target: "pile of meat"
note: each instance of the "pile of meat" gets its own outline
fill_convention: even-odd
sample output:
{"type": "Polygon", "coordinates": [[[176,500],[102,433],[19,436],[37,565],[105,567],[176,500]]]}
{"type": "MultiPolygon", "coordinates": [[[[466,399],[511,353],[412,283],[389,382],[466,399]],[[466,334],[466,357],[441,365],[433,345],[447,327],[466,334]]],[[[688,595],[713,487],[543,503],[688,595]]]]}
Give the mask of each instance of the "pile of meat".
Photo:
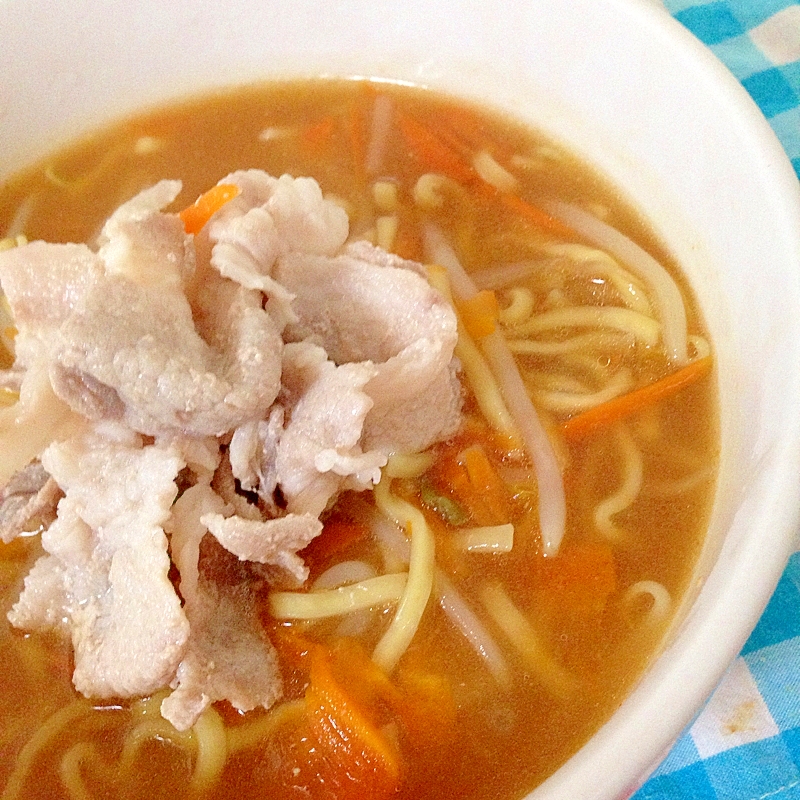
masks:
{"type": "Polygon", "coordinates": [[[255,580],[284,588],[302,586],[308,572],[298,553],[321,531],[320,515],[344,489],[370,489],[391,452],[416,452],[453,433],[460,421],[461,396],[453,353],[457,332],[453,309],[425,280],[422,268],[361,241],[348,243],[348,215],[323,196],[316,181],[251,171],[236,172],[222,180],[241,189],[195,236],[186,233],[179,215],[164,212],[181,190],[179,181],[162,181],[121,206],[106,222],[96,246],[35,242],[0,253],[0,283],[14,314],[16,362],[1,381],[19,386],[20,402],[0,412],[0,532],[3,542],[40,528],[44,555],[35,563],[9,616],[12,625],[26,630],[61,629],[72,638],[75,688],[93,698],[143,696],[171,686],[161,711],[179,730],[188,728],[208,704],[225,698],[242,711],[272,704],[282,693],[276,656],[258,621],[250,587],[255,580]]]}

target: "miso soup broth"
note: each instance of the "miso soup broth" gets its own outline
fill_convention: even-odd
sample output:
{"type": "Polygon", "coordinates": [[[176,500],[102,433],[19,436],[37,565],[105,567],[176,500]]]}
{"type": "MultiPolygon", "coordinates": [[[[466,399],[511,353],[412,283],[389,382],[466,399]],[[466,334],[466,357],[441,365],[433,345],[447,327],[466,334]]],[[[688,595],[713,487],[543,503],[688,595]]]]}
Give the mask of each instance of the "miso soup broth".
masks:
{"type": "Polygon", "coordinates": [[[520,798],[574,754],[623,701],[658,650],[699,556],[715,488],[718,432],[712,349],[690,288],[647,222],[586,164],[514,119],[425,90],[374,82],[321,80],[249,87],[151,111],[91,135],[0,184],[0,281],[4,284],[0,394],[2,625],[0,629],[0,785],[3,799],[32,798],[520,798]],[[255,388],[226,390],[221,406],[258,409],[224,426],[189,404],[164,413],[150,401],[183,385],[174,365],[195,345],[222,382],[245,373],[255,388]],[[111,642],[117,620],[149,634],[154,621],[132,622],[129,607],[148,606],[150,590],[114,577],[139,525],[161,548],[163,636],[111,642]],[[175,355],[148,384],[139,367],[114,366],[148,339],[170,340],[173,307],[192,329],[190,347],[175,333],[175,355]],[[277,353],[273,392],[260,407],[254,399],[266,381],[243,355],[251,333],[228,333],[252,318],[277,353]],[[368,391],[382,380],[401,394],[418,381],[402,412],[426,433],[397,432],[398,420],[369,423],[371,410],[385,402],[368,391]],[[306,527],[277,554],[244,538],[301,516],[306,527]],[[314,473],[299,490],[284,470],[292,437],[313,450],[314,473]],[[241,223],[267,215],[278,236],[270,266],[248,271],[268,247],[241,223]],[[307,415],[326,430],[341,404],[343,417],[373,427],[344,435],[291,428],[307,415]],[[313,375],[356,375],[340,392],[331,388],[310,412],[313,375]],[[276,676],[274,686],[242,690],[255,651],[276,676]],[[147,691],[126,691],[130,664],[152,652],[161,673],[136,665],[147,691]],[[426,394],[413,356],[439,363],[436,389],[426,394]],[[180,243],[166,255],[152,233],[129,233],[145,220],[180,243]],[[301,206],[285,234],[286,209],[269,203],[280,190],[301,206]],[[322,237],[340,230],[310,255],[286,237],[322,237]],[[153,185],[167,200],[143,200],[110,218],[121,205],[153,185]],[[69,274],[57,296],[32,276],[69,274]],[[405,373],[387,379],[375,364],[401,358],[405,373]],[[113,527],[126,543],[98,565],[113,527]],[[73,565],[84,556],[94,571],[88,589],[73,565]],[[67,252],[30,243],[88,244],[67,252]],[[45,400],[54,417],[28,417],[45,400]],[[76,299],[90,283],[99,287],[93,300],[76,299]],[[98,337],[84,347],[78,330],[98,337]],[[51,583],[34,584],[50,566],[51,583]]]}

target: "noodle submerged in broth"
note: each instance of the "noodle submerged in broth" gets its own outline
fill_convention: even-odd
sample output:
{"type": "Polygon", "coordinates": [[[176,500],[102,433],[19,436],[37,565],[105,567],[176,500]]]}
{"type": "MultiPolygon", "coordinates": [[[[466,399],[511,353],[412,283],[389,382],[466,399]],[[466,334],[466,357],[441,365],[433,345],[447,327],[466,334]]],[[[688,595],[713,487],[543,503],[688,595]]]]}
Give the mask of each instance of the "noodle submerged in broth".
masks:
{"type": "Polygon", "coordinates": [[[0,566],[7,623],[1,632],[1,797],[513,798],[528,792],[571,756],[614,711],[659,647],[699,554],[716,476],[717,434],[711,351],[690,290],[649,229],[587,167],[515,122],[426,91],[360,81],[316,81],[255,87],[149,113],[86,140],[0,186],[3,370],[0,374],[0,566]]]}

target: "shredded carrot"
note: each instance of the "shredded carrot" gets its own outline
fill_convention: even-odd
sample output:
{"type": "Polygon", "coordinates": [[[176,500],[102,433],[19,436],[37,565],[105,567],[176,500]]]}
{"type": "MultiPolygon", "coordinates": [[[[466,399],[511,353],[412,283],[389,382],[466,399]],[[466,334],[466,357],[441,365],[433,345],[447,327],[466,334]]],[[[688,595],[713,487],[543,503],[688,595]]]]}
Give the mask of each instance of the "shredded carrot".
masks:
{"type": "Polygon", "coordinates": [[[435,486],[443,493],[447,493],[467,514],[470,521],[476,525],[482,525],[495,524],[494,516],[485,506],[480,495],[476,493],[470,482],[465,467],[457,461],[455,454],[450,453],[440,459],[435,466],[432,475],[435,486]]]}
{"type": "Polygon", "coordinates": [[[437,461],[429,475],[435,487],[453,499],[467,514],[473,525],[486,526],[508,523],[511,517],[510,494],[491,464],[484,449],[478,443],[465,446],[463,442],[455,442],[437,461]]]}
{"type": "Polygon", "coordinates": [[[354,171],[357,176],[364,176],[365,172],[366,154],[366,138],[364,128],[363,119],[358,107],[354,106],[350,111],[348,118],[348,130],[354,171]]]}
{"type": "Polygon", "coordinates": [[[475,339],[480,339],[494,332],[499,312],[499,306],[495,291],[489,290],[482,290],[469,299],[458,303],[458,309],[467,332],[475,339]]]}
{"type": "Polygon", "coordinates": [[[330,140],[336,128],[336,119],[332,116],[327,116],[305,128],[301,133],[300,138],[301,147],[307,152],[313,155],[319,155],[323,148],[330,140]]]}
{"type": "Polygon", "coordinates": [[[359,184],[364,184],[366,180],[366,166],[371,114],[377,92],[372,82],[368,81],[361,81],[359,94],[349,108],[346,123],[346,130],[350,145],[354,174],[359,184]]]}
{"type": "Polygon", "coordinates": [[[355,701],[360,702],[364,708],[373,707],[377,719],[379,705],[384,704],[389,708],[397,707],[403,700],[398,690],[387,675],[372,659],[361,643],[351,638],[341,638],[336,641],[331,649],[333,670],[340,683],[347,686],[355,701]]]}
{"type": "Polygon", "coordinates": [[[616,567],[612,548],[607,542],[586,542],[564,546],[557,556],[544,562],[540,574],[544,582],[544,588],[553,604],[562,611],[574,616],[585,618],[599,615],[603,612],[609,598],[617,588],[616,567]]]}
{"type": "Polygon", "coordinates": [[[309,567],[312,573],[317,573],[328,566],[333,559],[341,554],[354,544],[367,538],[370,532],[368,525],[361,521],[355,521],[342,517],[333,517],[325,522],[322,532],[301,551],[300,555],[309,567]]]}
{"type": "Polygon", "coordinates": [[[444,748],[452,738],[454,732],[456,719],[456,705],[451,685],[444,675],[432,672],[416,665],[402,664],[396,672],[396,680],[399,686],[400,704],[395,709],[410,747],[430,753],[433,748],[444,748]]]}
{"type": "Polygon", "coordinates": [[[455,733],[456,705],[451,685],[445,676],[432,671],[425,663],[408,652],[399,665],[394,680],[388,677],[357,640],[346,638],[337,640],[331,645],[313,643],[301,634],[279,629],[277,638],[271,634],[282,656],[295,649],[306,667],[303,709],[299,724],[287,726],[280,733],[285,768],[282,782],[289,786],[302,786],[306,795],[313,800],[335,797],[339,800],[360,800],[365,797],[386,800],[398,791],[405,775],[405,766],[401,748],[422,751],[429,762],[436,751],[443,758],[455,733]]]}
{"type": "Polygon", "coordinates": [[[478,180],[477,174],[469,161],[464,159],[458,151],[441,136],[412,116],[398,112],[397,117],[400,130],[412,154],[425,170],[440,173],[462,184],[469,185],[478,180]]]}
{"type": "Polygon", "coordinates": [[[658,381],[615,398],[570,418],[561,424],[561,431],[569,439],[576,439],[588,434],[595,430],[627,417],[670,397],[700,380],[710,372],[713,363],[711,356],[705,356],[694,361],[658,381]]]}
{"type": "MultiPolygon", "coordinates": [[[[398,118],[400,130],[411,152],[425,169],[440,173],[466,186],[472,186],[491,198],[497,198],[508,210],[556,236],[564,238],[574,236],[572,229],[542,209],[512,193],[501,192],[480,178],[471,163],[471,154],[481,142],[465,142],[445,126],[437,126],[436,130],[413,117],[399,113],[398,118]]],[[[473,137],[478,136],[478,131],[470,130],[473,137]]]]}
{"type": "Polygon", "coordinates": [[[499,149],[503,150],[502,155],[507,156],[505,149],[500,142],[487,140],[489,132],[485,121],[481,116],[469,109],[455,106],[437,112],[437,116],[441,121],[441,125],[450,131],[474,151],[485,148],[494,153],[499,149]]]}
{"type": "Polygon", "coordinates": [[[345,673],[351,673],[343,680],[339,674],[345,660],[327,649],[313,651],[309,685],[305,694],[306,712],[310,733],[314,740],[319,761],[317,765],[322,784],[340,800],[363,798],[388,798],[398,790],[401,781],[402,767],[399,751],[381,729],[373,711],[353,696],[354,686],[361,692],[374,676],[370,671],[365,675],[353,676],[353,662],[346,663],[345,673]]]}
{"type": "Polygon", "coordinates": [[[233,184],[218,184],[204,193],[190,206],[181,211],[179,215],[184,225],[186,233],[191,234],[199,233],[212,216],[225,204],[240,194],[240,188],[233,184]]]}
{"type": "Polygon", "coordinates": [[[509,521],[511,514],[509,506],[509,491],[492,465],[485,451],[481,446],[476,444],[469,447],[461,452],[459,459],[466,469],[471,485],[481,496],[485,505],[490,509],[496,523],[504,523],[509,521]]]}
{"type": "Polygon", "coordinates": [[[277,625],[270,632],[270,638],[281,656],[281,663],[307,673],[310,668],[309,658],[312,651],[320,646],[291,626],[283,625],[277,625]]]}

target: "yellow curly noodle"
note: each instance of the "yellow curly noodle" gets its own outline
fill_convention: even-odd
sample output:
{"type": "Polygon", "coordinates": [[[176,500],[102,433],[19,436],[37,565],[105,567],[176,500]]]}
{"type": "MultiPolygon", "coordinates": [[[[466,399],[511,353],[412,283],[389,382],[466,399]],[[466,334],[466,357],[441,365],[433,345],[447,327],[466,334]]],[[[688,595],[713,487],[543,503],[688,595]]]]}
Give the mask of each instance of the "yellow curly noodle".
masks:
{"type": "Polygon", "coordinates": [[[388,519],[406,532],[410,540],[410,551],[408,577],[403,594],[391,623],[373,651],[373,660],[387,672],[391,672],[396,666],[415,634],[432,592],[435,566],[435,545],[433,535],[421,511],[409,503],[391,494],[391,479],[384,478],[374,489],[376,506],[388,519]]]}
{"type": "Polygon", "coordinates": [[[622,423],[617,423],[615,433],[620,453],[622,465],[621,473],[622,479],[617,490],[596,506],[594,513],[595,528],[606,538],[612,540],[624,535],[622,530],[616,525],[612,518],[632,505],[640,493],[643,483],[644,463],[642,454],[627,426],[622,423]]]}
{"type": "Polygon", "coordinates": [[[337,616],[361,610],[398,604],[404,596],[408,580],[408,573],[395,573],[383,575],[327,590],[319,590],[308,592],[271,592],[269,602],[272,615],[277,619],[283,620],[302,619],[311,620],[337,616]]]}
{"type": "MultiPolygon", "coordinates": [[[[50,716],[37,730],[24,746],[17,757],[14,770],[8,780],[2,796],[2,800],[15,800],[23,796],[25,782],[36,761],[63,732],[76,723],[93,717],[94,708],[88,700],[77,699],[50,716]]],[[[102,727],[104,720],[96,727],[102,727]]]]}
{"type": "Polygon", "coordinates": [[[578,688],[578,680],[559,664],[547,647],[529,619],[510,598],[504,587],[498,584],[490,584],[483,587],[481,594],[481,599],[491,620],[502,631],[518,653],[532,678],[543,686],[548,693],[560,698],[572,696],[578,688]]]}
{"type": "Polygon", "coordinates": [[[188,790],[190,794],[201,795],[211,789],[219,779],[227,759],[228,747],[226,728],[219,714],[212,708],[206,709],[191,729],[180,733],[157,713],[163,694],[135,704],[127,711],[116,708],[101,709],[85,699],[78,699],[56,712],[42,724],[21,750],[1,800],[15,800],[26,796],[25,783],[36,763],[59,738],[72,735],[71,730],[79,729],[81,738],[69,747],[60,758],[59,774],[68,796],[75,800],[85,800],[98,796],[89,789],[85,776],[91,773],[93,783],[113,787],[136,779],[136,771],[141,768],[141,752],[151,743],[166,743],[185,752],[193,764],[188,790]],[[101,754],[93,741],[105,727],[119,724],[120,716],[125,716],[128,728],[118,759],[109,760],[101,754]]]}

